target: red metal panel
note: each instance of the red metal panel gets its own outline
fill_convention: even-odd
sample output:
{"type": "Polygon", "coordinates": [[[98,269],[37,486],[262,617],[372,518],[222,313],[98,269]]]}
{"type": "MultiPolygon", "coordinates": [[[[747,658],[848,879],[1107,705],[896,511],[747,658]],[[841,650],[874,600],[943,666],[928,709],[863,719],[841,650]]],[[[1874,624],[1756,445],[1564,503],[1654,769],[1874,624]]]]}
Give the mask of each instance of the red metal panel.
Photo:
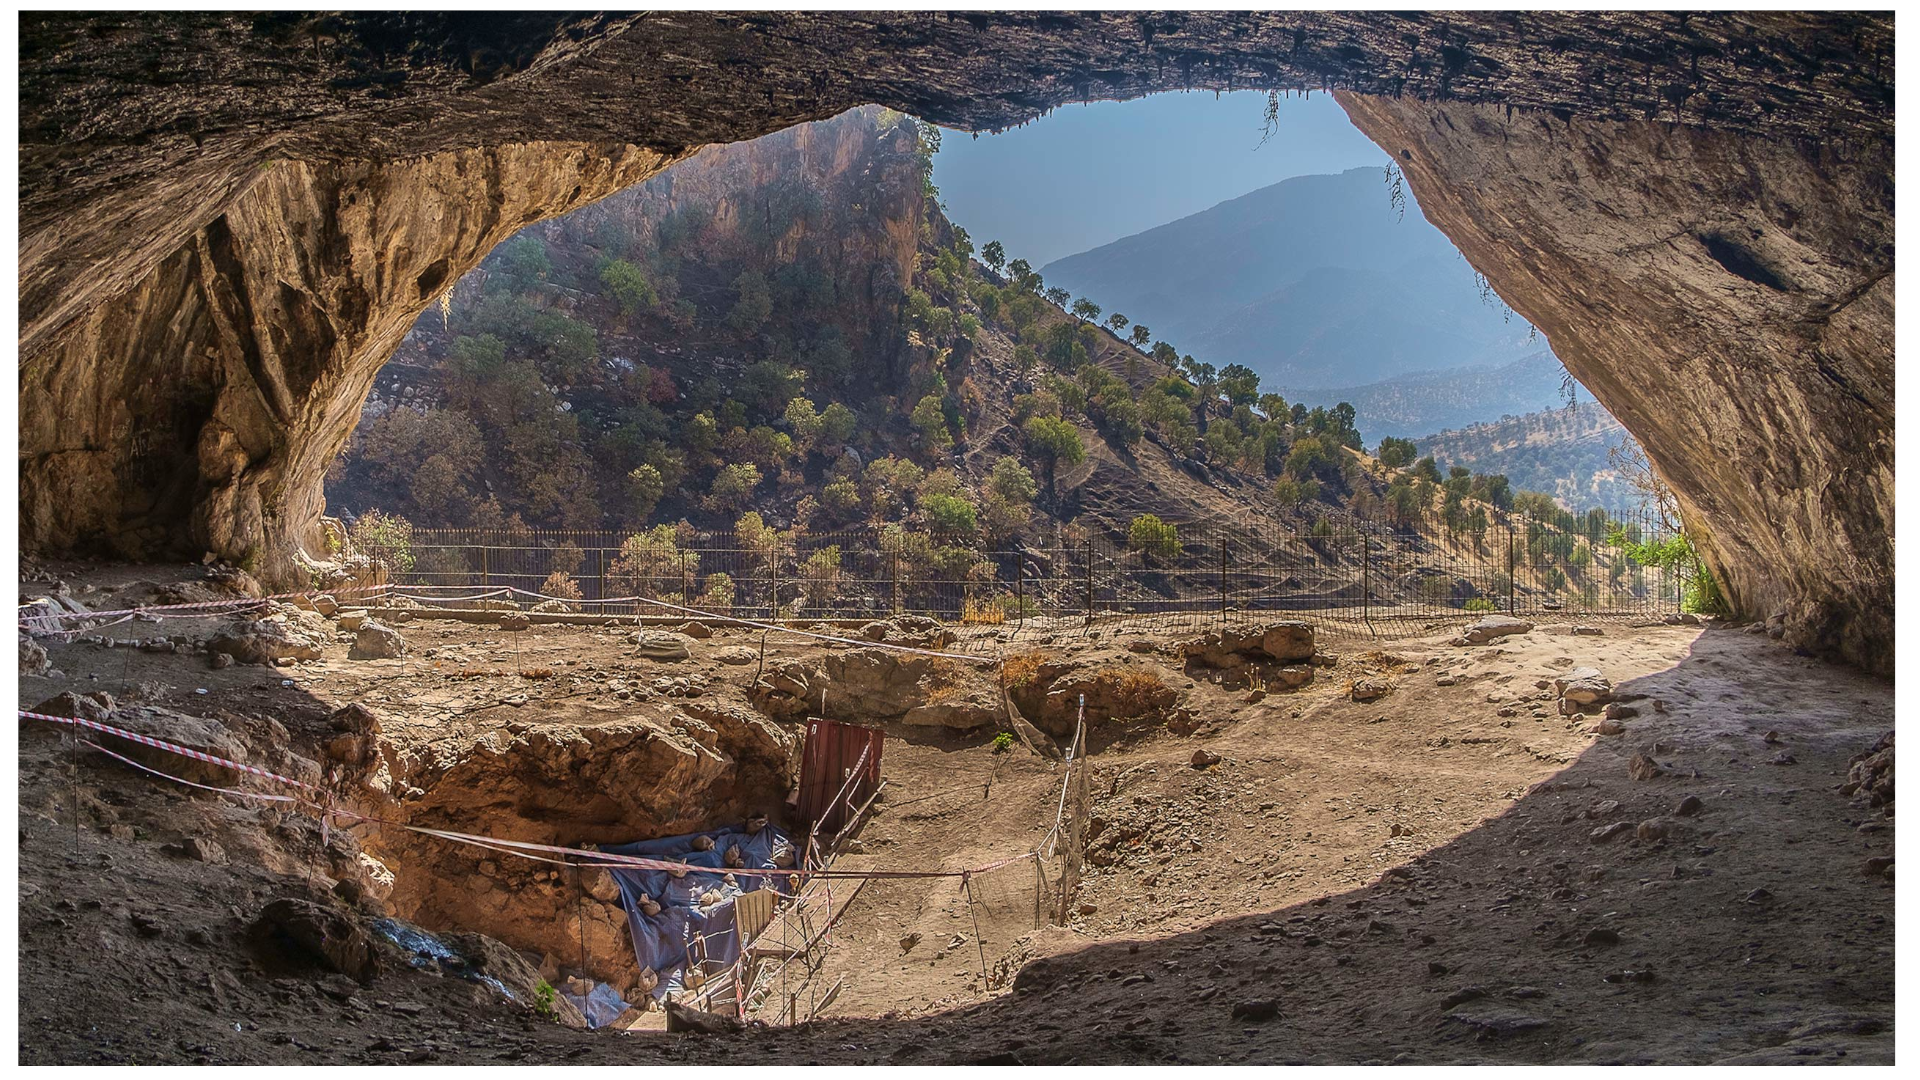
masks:
{"type": "Polygon", "coordinates": [[[801,819],[822,832],[835,832],[878,786],[883,733],[874,729],[822,719],[809,719],[803,750],[798,808],[801,819]],[[864,750],[866,757],[860,776],[849,781],[850,771],[859,764],[864,750]]]}

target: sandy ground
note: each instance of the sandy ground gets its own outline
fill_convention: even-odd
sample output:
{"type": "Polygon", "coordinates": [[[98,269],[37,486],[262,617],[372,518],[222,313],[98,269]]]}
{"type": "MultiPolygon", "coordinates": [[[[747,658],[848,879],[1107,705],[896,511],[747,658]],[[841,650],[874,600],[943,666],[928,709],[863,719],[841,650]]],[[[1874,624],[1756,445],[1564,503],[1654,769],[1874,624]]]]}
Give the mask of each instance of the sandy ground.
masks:
{"type": "MultiPolygon", "coordinates": [[[[1035,925],[1036,874],[1022,866],[976,879],[973,905],[951,879],[871,882],[848,907],[820,972],[788,986],[803,1014],[836,985],[834,1003],[809,1023],[727,1037],[571,1031],[534,1018],[474,984],[398,969],[363,984],[264,965],[243,946],[244,927],[267,900],[303,891],[304,818],[278,820],[162,784],[94,757],[82,763],[77,836],[65,754],[54,735],[22,723],[20,906],[22,1063],[317,1063],[542,1061],[623,1064],[656,1059],[847,1062],[1892,1062],[1893,894],[1890,876],[1862,872],[1869,858],[1893,854],[1892,818],[1838,793],[1849,760],[1892,726],[1892,687],[1735,630],[1607,625],[1598,637],[1549,626],[1494,647],[1451,648],[1440,634],[1390,642],[1328,641],[1343,660],[1305,689],[1258,700],[1201,681],[1185,691],[1202,727],[1190,737],[1147,726],[1108,733],[1091,756],[1095,854],[1069,926],[1035,925]],[[1577,664],[1600,668],[1639,712],[1611,737],[1560,717],[1543,682],[1577,664]],[[166,846],[193,835],[221,835],[228,857],[209,864],[170,855],[166,846]],[[1364,706],[1344,693],[1356,675],[1385,675],[1394,690],[1364,706]],[[1663,767],[1651,780],[1629,775],[1636,751],[1663,767]],[[1197,748],[1222,760],[1196,769],[1197,748]]],[[[422,743],[508,723],[534,705],[592,723],[609,679],[658,675],[620,670],[613,634],[538,630],[514,643],[471,626],[425,621],[407,627],[414,660],[207,671],[203,660],[69,645],[52,650],[65,680],[23,679],[23,708],[66,688],[109,690],[204,714],[203,687],[218,690],[228,715],[277,718],[295,744],[318,737],[334,704],[360,699],[422,743]],[[524,687],[423,675],[425,648],[451,649],[465,663],[547,663],[576,673],[524,687]]],[[[882,769],[889,788],[859,842],[875,866],[966,865],[1032,848],[1053,821],[1060,767],[1019,750],[996,754],[983,736],[891,730],[882,769]]],[[[695,661],[718,697],[737,693],[743,674],[695,661]]]]}

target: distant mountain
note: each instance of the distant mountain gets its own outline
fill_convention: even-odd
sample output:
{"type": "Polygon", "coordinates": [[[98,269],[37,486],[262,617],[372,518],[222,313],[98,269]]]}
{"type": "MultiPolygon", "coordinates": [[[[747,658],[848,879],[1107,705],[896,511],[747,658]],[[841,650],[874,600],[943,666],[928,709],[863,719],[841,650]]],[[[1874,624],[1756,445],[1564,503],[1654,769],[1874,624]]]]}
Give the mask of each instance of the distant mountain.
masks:
{"type": "Polygon", "coordinates": [[[1311,389],[1368,383],[1466,365],[1501,365],[1542,349],[1526,322],[1483,293],[1473,271],[1443,234],[1426,222],[1408,193],[1404,216],[1392,206],[1381,169],[1361,167],[1336,175],[1298,176],[1164,225],[1043,266],[1044,280],[1152,327],[1155,337],[1216,366],[1244,363],[1273,385],[1311,389]]]}
{"type": "MultiPolygon", "coordinates": [[[[1284,386],[1277,388],[1288,400],[1330,407],[1344,400],[1356,407],[1357,427],[1370,442],[1384,436],[1411,438],[1430,433],[1564,406],[1562,365],[1550,352],[1540,351],[1509,364],[1413,373],[1380,383],[1323,390],[1303,390],[1284,386]]],[[[1584,407],[1601,408],[1583,388],[1574,383],[1575,400],[1584,407]]]]}
{"type": "Polygon", "coordinates": [[[1516,489],[1539,491],[1552,495],[1576,514],[1598,506],[1617,514],[1638,509],[1639,496],[1610,465],[1608,449],[1632,439],[1619,422],[1595,402],[1569,408],[1555,408],[1439,433],[1415,440],[1420,454],[1434,456],[1439,466],[1462,465],[1479,472],[1506,474],[1516,489]]]}

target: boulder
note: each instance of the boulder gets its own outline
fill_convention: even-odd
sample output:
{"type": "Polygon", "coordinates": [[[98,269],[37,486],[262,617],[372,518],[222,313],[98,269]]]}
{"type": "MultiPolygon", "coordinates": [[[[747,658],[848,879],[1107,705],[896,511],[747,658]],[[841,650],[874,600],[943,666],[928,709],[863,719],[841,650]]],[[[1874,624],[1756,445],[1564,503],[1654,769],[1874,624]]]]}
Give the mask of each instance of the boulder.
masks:
{"type": "Polygon", "coordinates": [[[499,629],[509,632],[518,632],[530,629],[531,621],[527,614],[516,610],[503,612],[496,623],[499,629]]]}
{"type": "Polygon", "coordinates": [[[1005,711],[998,694],[982,689],[959,697],[912,707],[901,718],[901,723],[912,726],[941,727],[956,730],[971,730],[1000,723],[1005,719],[1005,711]]]}
{"type": "Polygon", "coordinates": [[[1554,690],[1563,702],[1563,713],[1567,705],[1578,706],[1601,705],[1611,700],[1613,688],[1611,683],[1596,669],[1589,667],[1576,667],[1553,680],[1554,690]]]}
{"type": "MultiPolygon", "coordinates": [[[[529,609],[532,613],[549,614],[557,614],[574,613],[577,609],[575,605],[563,600],[553,599],[541,601],[529,609]]],[[[505,626],[507,617],[503,616],[501,625],[505,626]]]]}
{"type": "Polygon", "coordinates": [[[324,617],[331,617],[337,614],[340,609],[337,601],[332,595],[323,593],[312,597],[312,606],[315,611],[324,617]]]}
{"type": "Polygon", "coordinates": [[[101,723],[109,722],[115,707],[115,701],[111,695],[103,691],[89,693],[83,696],[72,691],[68,691],[36,704],[30,711],[53,716],[81,718],[101,723]]]}
{"type": "Polygon", "coordinates": [[[49,656],[45,648],[33,640],[25,633],[19,635],[19,674],[23,676],[45,676],[51,669],[49,656]]]}
{"type": "Polygon", "coordinates": [[[1181,644],[1179,651],[1191,666],[1226,669],[1242,666],[1252,661],[1269,659],[1290,662],[1311,660],[1315,656],[1314,631],[1311,624],[1295,620],[1285,620],[1261,626],[1210,631],[1198,638],[1181,644]]]}
{"type": "MultiPolygon", "coordinates": [[[[217,720],[190,716],[155,706],[137,705],[114,708],[111,722],[116,727],[239,763],[249,763],[248,746],[217,720]]],[[[117,738],[106,737],[98,740],[102,746],[128,758],[178,777],[200,783],[226,787],[246,787],[246,775],[227,767],[117,738]]]]}
{"type": "Polygon", "coordinates": [[[758,652],[754,648],[747,646],[728,646],[716,650],[711,654],[713,659],[720,663],[735,666],[742,666],[756,662],[759,656],[758,652]]]}
{"type": "Polygon", "coordinates": [[[349,653],[349,659],[364,660],[396,658],[406,655],[407,647],[405,641],[400,632],[375,620],[368,620],[358,630],[349,653]]]}
{"type": "Polygon", "coordinates": [[[689,657],[693,639],[681,633],[643,629],[634,636],[635,655],[642,658],[664,662],[683,661],[689,657]]]}
{"type": "Polygon", "coordinates": [[[736,1018],[692,1008],[677,1001],[669,1000],[666,1004],[666,1030],[670,1033],[682,1032],[706,1035],[722,1035],[734,1033],[744,1030],[744,1023],[736,1018]]]}
{"type": "Polygon", "coordinates": [[[250,926],[249,936],[256,949],[276,960],[304,965],[318,965],[360,980],[371,976],[376,971],[377,961],[373,939],[347,912],[299,898],[281,898],[268,903],[250,926]]]}
{"type": "Polygon", "coordinates": [[[1284,662],[1307,661],[1315,655],[1314,629],[1311,624],[1300,621],[1284,621],[1267,625],[1261,633],[1260,648],[1266,655],[1284,662]]]}
{"type": "Polygon", "coordinates": [[[1496,614],[1485,616],[1465,627],[1459,637],[1454,640],[1456,645],[1478,645],[1498,640],[1508,636],[1528,633],[1535,629],[1534,623],[1509,615],[1496,614]]]}
{"type": "Polygon", "coordinates": [[[332,629],[316,612],[286,609],[263,618],[234,620],[225,625],[208,643],[209,652],[230,654],[239,663],[265,665],[284,659],[307,660],[319,659],[325,646],[331,642],[332,629]]]}
{"type": "Polygon", "coordinates": [[[690,621],[679,628],[679,633],[697,640],[710,639],[713,635],[712,629],[703,623],[696,621],[690,621]]]}
{"type": "Polygon", "coordinates": [[[341,630],[350,631],[357,631],[370,617],[368,610],[363,608],[342,609],[338,614],[337,625],[341,630]]]}
{"type": "Polygon", "coordinates": [[[1351,688],[1351,697],[1353,701],[1362,703],[1374,701],[1384,697],[1391,691],[1393,685],[1385,680],[1374,678],[1362,678],[1354,681],[1351,688]]]}

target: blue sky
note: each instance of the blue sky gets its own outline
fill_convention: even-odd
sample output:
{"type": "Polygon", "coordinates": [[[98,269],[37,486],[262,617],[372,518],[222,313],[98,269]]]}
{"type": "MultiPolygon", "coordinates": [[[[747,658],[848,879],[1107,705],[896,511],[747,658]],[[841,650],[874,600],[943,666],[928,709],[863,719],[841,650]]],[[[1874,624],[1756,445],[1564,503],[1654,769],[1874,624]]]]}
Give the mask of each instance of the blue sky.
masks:
{"type": "Polygon", "coordinates": [[[1220,202],[1297,175],[1339,172],[1359,165],[1385,165],[1389,157],[1354,128],[1328,93],[1282,99],[1278,133],[1261,145],[1265,93],[1165,93],[1131,101],[1068,105],[1022,127],[998,135],[945,131],[934,175],[951,219],[966,228],[977,244],[999,238],[1011,257],[1027,258],[1035,267],[1205,209],[1220,202]]]}

